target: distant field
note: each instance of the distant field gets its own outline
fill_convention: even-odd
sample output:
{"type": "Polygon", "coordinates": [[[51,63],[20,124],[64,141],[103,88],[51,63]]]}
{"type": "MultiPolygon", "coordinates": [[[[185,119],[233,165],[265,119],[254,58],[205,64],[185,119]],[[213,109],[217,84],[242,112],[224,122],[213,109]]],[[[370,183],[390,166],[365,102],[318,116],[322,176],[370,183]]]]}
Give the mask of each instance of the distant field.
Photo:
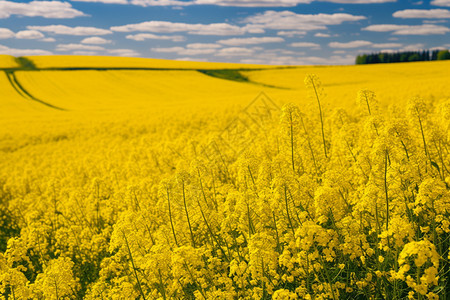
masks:
{"type": "MultiPolygon", "coordinates": [[[[400,104],[410,97],[420,94],[429,98],[440,98],[446,96],[449,76],[450,62],[434,62],[361,66],[293,67],[261,66],[219,63],[183,62],[134,58],[57,56],[53,57],[38,56],[27,58],[33,62],[37,70],[17,70],[12,73],[20,86],[32,96],[46,103],[66,110],[65,115],[81,111],[143,111],[147,110],[154,111],[162,107],[190,106],[215,108],[218,104],[223,108],[232,105],[244,105],[261,91],[265,91],[280,103],[291,101],[303,102],[306,92],[302,79],[308,73],[318,74],[327,90],[327,102],[351,109],[354,104],[355,91],[362,88],[370,88],[376,92],[382,104],[396,103],[400,104]],[[59,70],[39,70],[42,68],[59,68],[59,70]],[[246,80],[239,80],[235,74],[243,76],[246,80]],[[219,70],[208,74],[207,70],[219,70]]],[[[0,86],[5,96],[0,99],[0,115],[19,117],[28,112],[43,113],[52,109],[35,101],[26,100],[30,97],[17,90],[5,72],[0,72],[0,86]]],[[[5,55],[0,57],[0,70],[18,66],[13,58],[5,55]]]]}
{"type": "Polygon", "coordinates": [[[58,56],[34,56],[18,59],[0,55],[0,299],[394,299],[450,299],[450,94],[450,61],[349,66],[277,66],[184,62],[134,58],[58,56]]]}

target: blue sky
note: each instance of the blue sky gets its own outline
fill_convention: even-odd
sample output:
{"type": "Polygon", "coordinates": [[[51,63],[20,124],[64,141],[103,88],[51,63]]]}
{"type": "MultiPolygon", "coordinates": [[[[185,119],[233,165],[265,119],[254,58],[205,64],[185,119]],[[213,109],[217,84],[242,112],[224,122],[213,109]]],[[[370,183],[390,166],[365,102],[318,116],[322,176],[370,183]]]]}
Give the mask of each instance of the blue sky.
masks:
{"type": "Polygon", "coordinates": [[[21,55],[94,55],[131,56],[185,60],[277,64],[353,64],[357,54],[384,51],[395,51],[442,48],[450,48],[450,0],[421,1],[417,0],[214,0],[88,0],[66,1],[16,1],[0,0],[0,54],[21,55]]]}

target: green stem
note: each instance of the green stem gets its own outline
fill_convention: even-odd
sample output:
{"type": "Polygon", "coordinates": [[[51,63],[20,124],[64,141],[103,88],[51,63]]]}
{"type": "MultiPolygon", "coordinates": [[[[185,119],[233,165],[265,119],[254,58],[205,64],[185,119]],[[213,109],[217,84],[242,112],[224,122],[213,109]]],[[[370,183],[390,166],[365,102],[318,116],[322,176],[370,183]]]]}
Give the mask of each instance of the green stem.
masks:
{"type": "MultiPolygon", "coordinates": [[[[388,231],[389,225],[389,200],[388,195],[387,176],[387,169],[388,165],[387,164],[388,156],[388,152],[386,149],[385,154],[385,158],[384,183],[385,192],[386,208],[386,231],[388,231]]],[[[389,239],[388,241],[388,246],[389,244],[389,239]]]]}
{"type": "Polygon", "coordinates": [[[311,81],[314,91],[318,104],[320,117],[321,125],[322,136],[324,149],[324,153],[326,158],[327,158],[327,152],[325,138],[324,130],[323,115],[320,101],[316,87],[313,79],[311,77],[311,81]]]}
{"type": "Polygon", "coordinates": [[[183,200],[185,211],[190,232],[192,243],[193,248],[195,248],[196,247],[195,242],[194,236],[190,220],[188,212],[186,199],[185,194],[185,188],[184,181],[182,181],[183,200]]]}
{"type": "Polygon", "coordinates": [[[128,252],[132,265],[133,270],[138,284],[139,291],[143,299],[146,300],[145,295],[142,289],[141,283],[138,276],[137,272],[137,268],[135,266],[134,261],[128,241],[124,232],[122,231],[126,244],[128,252]]]}
{"type": "Polygon", "coordinates": [[[167,189],[167,198],[168,202],[169,216],[172,232],[174,237],[175,243],[177,247],[179,246],[178,243],[175,231],[173,222],[171,209],[170,196],[169,189],[167,189]]]}
{"type": "Polygon", "coordinates": [[[293,225],[291,219],[289,211],[288,201],[287,194],[287,188],[285,184],[284,188],[285,200],[286,213],[287,213],[288,222],[291,228],[293,235],[294,237],[295,235],[295,233],[293,225]]]}
{"type": "Polygon", "coordinates": [[[290,121],[290,129],[291,147],[291,153],[292,167],[294,174],[295,172],[294,153],[294,144],[293,127],[293,123],[292,112],[289,113],[290,121]]]}

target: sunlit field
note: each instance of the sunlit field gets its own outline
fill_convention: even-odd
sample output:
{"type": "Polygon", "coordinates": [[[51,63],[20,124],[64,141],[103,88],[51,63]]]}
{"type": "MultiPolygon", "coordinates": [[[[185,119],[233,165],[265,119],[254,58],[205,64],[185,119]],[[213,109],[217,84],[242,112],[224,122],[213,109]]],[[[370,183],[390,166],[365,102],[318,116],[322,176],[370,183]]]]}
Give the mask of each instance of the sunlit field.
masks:
{"type": "Polygon", "coordinates": [[[0,56],[0,299],[450,299],[450,135],[450,61],[348,66],[301,66],[295,67],[170,61],[133,58],[35,56],[18,63],[12,56],[0,56]]]}

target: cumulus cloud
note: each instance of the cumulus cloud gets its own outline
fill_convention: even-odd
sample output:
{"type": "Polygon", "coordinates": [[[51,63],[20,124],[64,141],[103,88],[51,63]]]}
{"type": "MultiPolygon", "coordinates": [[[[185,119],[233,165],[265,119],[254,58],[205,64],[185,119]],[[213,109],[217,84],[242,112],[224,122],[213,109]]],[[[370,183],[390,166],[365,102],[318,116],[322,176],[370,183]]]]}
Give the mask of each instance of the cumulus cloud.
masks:
{"type": "Polygon", "coordinates": [[[435,24],[446,23],[449,21],[444,19],[445,20],[440,19],[442,20],[436,19],[427,19],[429,20],[425,20],[421,21],[425,24],[425,23],[428,24],[435,24]]]}
{"type": "Polygon", "coordinates": [[[352,48],[356,48],[368,46],[371,46],[373,43],[369,41],[359,40],[355,40],[357,41],[345,42],[331,42],[327,45],[332,48],[345,48],[343,49],[352,48]]]}
{"type": "Polygon", "coordinates": [[[223,44],[229,46],[251,45],[255,44],[272,43],[284,42],[284,39],[280,37],[250,37],[248,38],[235,38],[223,40],[219,40],[218,43],[223,44]]]}
{"type": "Polygon", "coordinates": [[[178,35],[168,36],[170,35],[157,35],[149,33],[141,33],[139,34],[131,35],[127,35],[126,38],[131,40],[138,41],[144,41],[148,39],[165,40],[170,40],[176,42],[180,42],[185,40],[185,37],[178,35]]]}
{"type": "Polygon", "coordinates": [[[395,2],[398,0],[320,0],[318,1],[327,2],[337,3],[346,4],[371,4],[384,3],[391,2],[395,2]]]}
{"type": "Polygon", "coordinates": [[[134,56],[140,56],[140,53],[132,49],[113,49],[111,50],[107,50],[107,53],[117,56],[129,57],[134,56]]]}
{"type": "Polygon", "coordinates": [[[208,62],[208,59],[195,57],[196,58],[190,57],[183,57],[181,58],[177,58],[174,60],[179,61],[186,61],[203,62],[208,62]]]}
{"type": "Polygon", "coordinates": [[[32,17],[39,17],[61,19],[68,19],[77,17],[82,16],[86,15],[82,12],[73,8],[69,2],[49,1],[32,1],[28,3],[15,2],[7,1],[0,1],[0,18],[8,18],[12,15],[32,17]]]}
{"type": "Polygon", "coordinates": [[[130,0],[130,3],[134,5],[145,6],[143,7],[152,6],[180,6],[178,7],[184,6],[191,5],[194,3],[186,1],[168,0],[130,0]]]}
{"type": "Polygon", "coordinates": [[[265,64],[278,65],[306,65],[317,64],[324,65],[347,64],[354,64],[354,55],[343,55],[345,56],[333,55],[326,58],[320,57],[308,56],[304,57],[300,56],[291,56],[293,55],[283,56],[275,55],[271,53],[260,53],[262,54],[255,55],[250,58],[245,58],[240,60],[241,63],[265,64]]]}
{"type": "Polygon", "coordinates": [[[293,7],[299,4],[304,3],[309,3],[313,0],[279,0],[281,1],[273,0],[196,0],[192,2],[195,4],[206,4],[222,6],[248,7],[293,7]]]}
{"type": "Polygon", "coordinates": [[[375,48],[398,48],[403,46],[403,44],[399,43],[381,43],[377,44],[373,44],[372,47],[375,48]]]}
{"type": "Polygon", "coordinates": [[[405,9],[407,10],[396,11],[393,15],[394,17],[399,18],[409,18],[430,19],[441,19],[450,18],[450,11],[445,9],[432,9],[428,10],[424,9],[405,9]]]}
{"type": "Polygon", "coordinates": [[[93,27],[85,27],[79,26],[75,27],[71,27],[63,25],[50,25],[46,26],[27,26],[27,29],[40,31],[47,32],[55,34],[64,35],[82,36],[93,35],[107,35],[113,33],[110,30],[93,27]]]}
{"type": "Polygon", "coordinates": [[[300,36],[306,35],[307,33],[307,31],[293,30],[291,31],[281,31],[277,32],[277,35],[289,37],[300,36]]]}
{"type": "Polygon", "coordinates": [[[249,31],[250,29],[224,23],[200,24],[193,24],[162,21],[149,21],[145,22],[120,26],[116,26],[109,28],[113,31],[120,32],[135,32],[137,31],[146,32],[167,33],[184,32],[195,35],[216,35],[220,36],[233,35],[241,35],[249,31]]]}
{"type": "Polygon", "coordinates": [[[52,55],[53,53],[49,51],[45,50],[37,49],[19,49],[11,48],[1,45],[0,46],[0,54],[4,54],[8,55],[17,56],[37,55],[52,55]]]}
{"type": "Polygon", "coordinates": [[[94,51],[75,51],[71,53],[74,55],[78,55],[89,56],[93,56],[98,55],[98,53],[94,51]]]}
{"type": "Polygon", "coordinates": [[[44,34],[38,31],[34,30],[26,30],[20,31],[16,33],[7,28],[0,28],[0,39],[4,39],[13,38],[21,39],[38,40],[46,42],[50,41],[54,41],[54,39],[49,40],[45,38],[44,34]]]}
{"type": "Polygon", "coordinates": [[[450,7],[450,0],[434,0],[429,4],[437,6],[441,6],[450,7]]]}
{"type": "Polygon", "coordinates": [[[256,50],[246,48],[238,47],[231,47],[229,48],[224,48],[219,50],[215,55],[218,56],[230,57],[235,56],[248,56],[252,55],[255,51],[256,50]]]}
{"type": "Polygon", "coordinates": [[[306,42],[297,42],[295,43],[291,43],[290,46],[295,47],[305,48],[320,49],[320,45],[316,43],[306,42]]]}
{"type": "Polygon", "coordinates": [[[218,44],[212,43],[192,43],[187,45],[186,44],[186,48],[193,49],[214,49],[221,48],[222,46],[218,44]]]}
{"type": "Polygon", "coordinates": [[[0,28],[0,39],[4,39],[13,38],[15,36],[14,32],[9,29],[5,28],[0,28]]]}
{"type": "Polygon", "coordinates": [[[244,21],[254,28],[281,30],[293,30],[308,31],[312,30],[327,29],[326,25],[338,25],[350,21],[357,21],[367,19],[363,16],[357,16],[345,13],[325,14],[321,13],[319,14],[299,14],[289,11],[283,11],[279,12],[275,11],[264,11],[266,12],[248,17],[244,21]]]}
{"type": "MultiPolygon", "coordinates": [[[[245,20],[248,24],[242,27],[225,23],[197,24],[182,23],[165,21],[150,21],[139,23],[111,27],[110,30],[118,32],[142,32],[165,33],[185,32],[189,34],[198,35],[215,35],[219,36],[236,35],[242,35],[248,33],[264,33],[266,29],[284,29],[291,30],[302,29],[292,33],[293,34],[303,33],[307,30],[326,29],[326,25],[335,25],[340,24],[346,21],[352,21],[366,19],[362,16],[355,16],[348,14],[333,14],[301,15],[286,11],[282,12],[268,11],[263,14],[256,15],[245,20]]],[[[141,40],[147,37],[142,35],[129,35],[127,38],[141,40]]],[[[156,38],[156,36],[147,36],[149,38],[156,38]]],[[[286,31],[285,35],[290,35],[286,31]]]]}
{"type": "Polygon", "coordinates": [[[100,46],[85,45],[81,44],[76,44],[72,43],[70,44],[61,44],[57,45],[56,50],[57,51],[67,51],[80,50],[99,51],[104,50],[106,49],[100,46]]]}
{"type": "Polygon", "coordinates": [[[99,37],[89,37],[84,39],[80,42],[83,44],[90,44],[97,45],[108,44],[113,43],[111,42],[113,41],[109,40],[99,37]]]}
{"type": "Polygon", "coordinates": [[[41,33],[41,32],[34,30],[23,30],[25,31],[20,31],[15,34],[15,37],[19,39],[40,39],[44,38],[44,34],[41,33]]]}
{"type": "Polygon", "coordinates": [[[131,4],[143,6],[176,6],[199,5],[214,5],[219,6],[242,7],[293,7],[299,4],[304,3],[310,3],[314,0],[283,0],[279,1],[275,0],[198,0],[188,1],[166,0],[130,0],[131,4]]]}
{"type": "MultiPolygon", "coordinates": [[[[300,4],[309,4],[315,0],[241,0],[194,0],[190,1],[168,0],[95,0],[74,0],[72,1],[92,2],[96,2],[118,4],[124,4],[128,3],[145,7],[152,6],[170,6],[181,7],[191,5],[211,5],[233,7],[294,7],[300,4]]],[[[397,0],[318,0],[325,2],[330,2],[348,4],[364,4],[379,3],[394,2],[397,0]]]]}
{"type": "Polygon", "coordinates": [[[332,36],[329,34],[321,33],[317,33],[313,36],[318,37],[320,37],[327,38],[332,36]]]}
{"type": "Polygon", "coordinates": [[[127,4],[129,3],[128,0],[72,0],[70,1],[79,2],[93,2],[97,3],[114,4],[127,4]]]}
{"type": "Polygon", "coordinates": [[[440,26],[431,24],[413,25],[408,25],[386,24],[380,24],[376,25],[371,25],[362,29],[362,30],[378,32],[391,32],[396,35],[423,35],[440,34],[444,34],[450,31],[450,29],[444,26],[440,26]]]}
{"type": "Polygon", "coordinates": [[[185,56],[199,55],[212,54],[216,52],[217,51],[213,48],[199,48],[193,47],[189,48],[179,47],[171,47],[167,48],[151,48],[151,51],[158,53],[175,53],[179,55],[187,55],[185,56]]]}
{"type": "Polygon", "coordinates": [[[418,44],[414,44],[408,45],[406,46],[401,49],[403,51],[414,51],[421,50],[425,48],[425,44],[421,43],[416,43],[418,44]]]}

